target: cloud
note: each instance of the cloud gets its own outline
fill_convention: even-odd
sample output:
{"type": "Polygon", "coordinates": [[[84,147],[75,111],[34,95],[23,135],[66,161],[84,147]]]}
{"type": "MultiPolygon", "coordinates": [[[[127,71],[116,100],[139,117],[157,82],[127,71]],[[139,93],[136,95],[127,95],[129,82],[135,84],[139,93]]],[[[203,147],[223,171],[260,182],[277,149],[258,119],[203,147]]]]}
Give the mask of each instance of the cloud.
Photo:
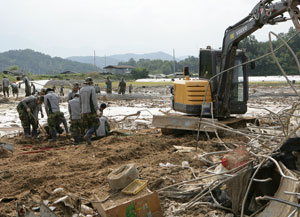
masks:
{"type": "MultiPolygon", "coordinates": [[[[225,29],[248,15],[257,2],[253,0],[228,0],[224,1],[214,0],[207,1],[195,0],[112,0],[29,0],[23,1],[11,0],[2,2],[1,8],[4,19],[0,19],[0,26],[2,30],[2,42],[0,46],[0,51],[16,48],[31,48],[51,55],[64,57],[78,55],[92,54],[94,49],[100,55],[107,55],[121,53],[140,53],[160,51],[171,53],[174,47],[178,56],[187,55],[197,56],[199,48],[210,45],[216,48],[221,47],[225,29]]],[[[292,23],[284,23],[272,28],[264,27],[254,35],[260,40],[267,40],[267,33],[270,29],[276,32],[286,32],[292,23]]]]}

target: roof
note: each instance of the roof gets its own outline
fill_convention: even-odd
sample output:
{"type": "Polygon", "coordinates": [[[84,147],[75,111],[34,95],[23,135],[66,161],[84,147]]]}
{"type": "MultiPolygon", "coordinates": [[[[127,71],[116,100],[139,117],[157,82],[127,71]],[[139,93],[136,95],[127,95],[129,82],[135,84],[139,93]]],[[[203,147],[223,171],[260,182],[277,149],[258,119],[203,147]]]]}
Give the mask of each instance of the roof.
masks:
{"type": "Polygon", "coordinates": [[[7,71],[9,70],[4,70],[3,73],[6,74],[11,74],[17,76],[21,76],[23,73],[21,71],[15,70],[7,71]]]}
{"type": "Polygon", "coordinates": [[[103,68],[106,69],[133,69],[136,68],[132,66],[120,65],[109,65],[103,68]]]}
{"type": "Polygon", "coordinates": [[[78,72],[69,71],[65,71],[60,73],[61,74],[73,74],[78,72]]]}

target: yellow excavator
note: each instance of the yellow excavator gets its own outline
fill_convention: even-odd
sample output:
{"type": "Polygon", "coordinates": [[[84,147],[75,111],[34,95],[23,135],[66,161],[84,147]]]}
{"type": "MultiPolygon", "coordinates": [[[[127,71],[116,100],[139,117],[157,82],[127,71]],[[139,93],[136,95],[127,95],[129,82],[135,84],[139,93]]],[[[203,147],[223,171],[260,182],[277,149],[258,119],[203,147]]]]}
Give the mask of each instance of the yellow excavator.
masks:
{"type": "MultiPolygon", "coordinates": [[[[300,29],[300,12],[298,8],[300,4],[300,0],[283,0],[275,2],[274,0],[261,0],[252,10],[250,14],[235,24],[226,28],[223,40],[222,50],[214,50],[209,46],[205,49],[200,49],[199,60],[199,79],[195,80],[191,79],[187,68],[184,68],[182,80],[173,81],[172,100],[172,108],[176,111],[182,112],[189,115],[181,116],[177,115],[159,116],[153,116],[153,125],[160,128],[168,128],[177,129],[194,130],[199,127],[199,116],[203,117],[207,116],[216,118],[220,120],[228,120],[232,114],[244,114],[247,112],[248,90],[248,80],[247,63],[247,58],[244,51],[237,48],[240,41],[267,24],[272,25],[289,20],[292,20],[296,29],[300,29]],[[290,19],[284,16],[287,11],[290,15],[290,19]]],[[[255,64],[250,64],[252,69],[255,64]]]]}

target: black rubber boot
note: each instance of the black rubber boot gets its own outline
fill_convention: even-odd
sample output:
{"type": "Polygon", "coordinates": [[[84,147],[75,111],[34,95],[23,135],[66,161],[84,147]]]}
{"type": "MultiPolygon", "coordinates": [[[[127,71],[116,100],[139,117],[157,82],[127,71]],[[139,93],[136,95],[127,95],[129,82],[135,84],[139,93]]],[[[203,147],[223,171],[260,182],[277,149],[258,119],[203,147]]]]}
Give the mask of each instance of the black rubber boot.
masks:
{"type": "Polygon", "coordinates": [[[32,131],[32,137],[37,138],[38,135],[37,128],[34,128],[32,131]]]}
{"type": "Polygon", "coordinates": [[[75,145],[79,145],[80,141],[78,137],[76,136],[72,137],[74,138],[74,140],[73,144],[75,145]]]}
{"type": "Polygon", "coordinates": [[[51,141],[56,141],[57,135],[56,136],[57,132],[54,128],[53,130],[50,130],[51,136],[51,141]]]}
{"type": "Polygon", "coordinates": [[[26,138],[30,138],[31,137],[30,134],[30,128],[24,128],[24,135],[26,138]]]}

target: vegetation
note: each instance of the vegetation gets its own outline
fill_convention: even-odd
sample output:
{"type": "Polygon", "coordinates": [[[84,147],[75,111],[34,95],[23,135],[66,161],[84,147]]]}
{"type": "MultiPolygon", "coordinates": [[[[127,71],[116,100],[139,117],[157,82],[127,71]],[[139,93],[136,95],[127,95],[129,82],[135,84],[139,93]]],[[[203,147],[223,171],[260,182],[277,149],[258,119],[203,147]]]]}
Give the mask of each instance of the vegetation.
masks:
{"type": "Polygon", "coordinates": [[[15,65],[16,66],[12,66],[7,69],[8,71],[12,71],[20,69],[19,68],[19,67],[15,65]]]}
{"type": "MultiPolygon", "coordinates": [[[[81,63],[56,57],[53,58],[47,55],[27,49],[28,50],[16,50],[5,52],[0,54],[0,70],[18,70],[24,72],[29,72],[35,75],[39,75],[38,79],[76,79],[80,80],[87,76],[86,72],[101,71],[90,64],[81,63]],[[75,74],[63,75],[59,74],[64,71],[68,71],[81,72],[75,74]]],[[[128,80],[143,78],[147,78],[149,74],[173,74],[175,64],[175,72],[181,72],[184,66],[188,66],[191,74],[198,74],[199,57],[188,56],[190,57],[179,61],[159,60],[141,59],[137,61],[132,58],[125,62],[119,62],[119,65],[128,65],[136,67],[130,75],[112,75],[112,79],[119,79],[123,77],[128,80]]],[[[246,49],[246,52],[249,59],[253,59],[262,56],[270,51],[269,42],[259,42],[254,36],[250,36],[240,42],[239,47],[241,49],[246,49]]],[[[281,73],[274,61],[274,60],[270,54],[269,56],[257,61],[255,70],[250,70],[250,76],[280,75],[281,73]]],[[[299,74],[296,63],[285,46],[276,52],[276,55],[283,68],[287,74],[292,75],[299,74]]],[[[298,58],[300,57],[300,40],[296,37],[289,42],[289,44],[295,52],[298,58]]],[[[297,32],[294,28],[290,28],[288,32],[279,34],[284,40],[287,40],[297,32]]],[[[99,72],[91,73],[95,79],[105,79],[106,75],[99,75],[99,72]]],[[[280,40],[274,39],[273,44],[274,49],[279,47],[282,43],[280,40]]]]}
{"type": "MultiPolygon", "coordinates": [[[[173,61],[163,60],[159,60],[141,59],[137,61],[136,61],[132,58],[127,62],[120,62],[119,65],[126,65],[133,66],[139,68],[143,68],[149,71],[150,74],[164,74],[169,75],[167,74],[172,74],[174,70],[173,67],[174,67],[174,63],[173,61]]],[[[184,66],[188,66],[190,68],[190,72],[195,73],[199,72],[198,71],[198,58],[191,56],[184,60],[178,61],[180,62],[175,61],[175,67],[176,71],[182,71],[182,70],[184,66]]]]}
{"type": "MultiPolygon", "coordinates": [[[[95,68],[93,65],[76,62],[69,60],[57,57],[53,57],[28,49],[24,50],[13,50],[2,53],[0,53],[0,71],[7,70],[18,70],[26,72],[30,72],[34,74],[55,74],[60,73],[65,71],[82,72],[86,72],[95,71],[95,68]]],[[[98,67],[96,70],[99,70],[98,67]]]]}
{"type": "MultiPolygon", "coordinates": [[[[253,59],[261,56],[271,51],[270,50],[269,42],[258,42],[254,36],[250,36],[245,39],[239,44],[239,48],[245,48],[247,55],[249,59],[253,59]]],[[[257,76],[280,75],[282,75],[276,64],[272,56],[271,55],[256,62],[256,69],[252,71],[250,75],[257,76]]],[[[276,52],[276,56],[278,59],[281,65],[287,74],[291,75],[295,75],[299,74],[296,63],[288,49],[285,46],[276,52]]],[[[295,53],[299,60],[300,54],[300,45],[299,36],[289,41],[289,45],[295,53]]],[[[296,34],[296,30],[294,28],[290,28],[287,34],[281,33],[278,35],[286,41],[294,35],[296,34]]],[[[274,50],[279,47],[283,43],[278,39],[272,41],[273,46],[274,50]]]]}
{"type": "MultiPolygon", "coordinates": [[[[120,62],[119,65],[130,65],[130,66],[146,68],[150,74],[169,74],[173,73],[173,61],[154,60],[142,59],[136,61],[133,59],[131,59],[127,62],[120,62]]],[[[255,37],[251,35],[240,42],[239,47],[240,49],[245,48],[248,58],[249,59],[253,59],[261,56],[269,52],[270,53],[269,42],[261,42],[257,41],[255,37]]],[[[280,75],[281,73],[278,68],[272,56],[268,56],[256,62],[256,69],[250,71],[250,75],[255,76],[280,75]]],[[[294,60],[286,47],[284,47],[276,52],[276,56],[287,74],[292,75],[299,74],[296,64],[294,60]]],[[[199,58],[191,56],[181,61],[175,61],[175,65],[176,71],[182,71],[184,66],[188,66],[192,74],[197,74],[198,70],[199,58]]],[[[288,43],[293,49],[299,60],[300,54],[300,41],[297,36],[296,38],[292,40],[288,43]]],[[[283,33],[278,34],[285,40],[287,40],[297,32],[294,28],[290,28],[288,33],[285,34],[283,33]]],[[[282,44],[280,40],[273,40],[273,45],[274,49],[278,47],[282,44]]]]}

